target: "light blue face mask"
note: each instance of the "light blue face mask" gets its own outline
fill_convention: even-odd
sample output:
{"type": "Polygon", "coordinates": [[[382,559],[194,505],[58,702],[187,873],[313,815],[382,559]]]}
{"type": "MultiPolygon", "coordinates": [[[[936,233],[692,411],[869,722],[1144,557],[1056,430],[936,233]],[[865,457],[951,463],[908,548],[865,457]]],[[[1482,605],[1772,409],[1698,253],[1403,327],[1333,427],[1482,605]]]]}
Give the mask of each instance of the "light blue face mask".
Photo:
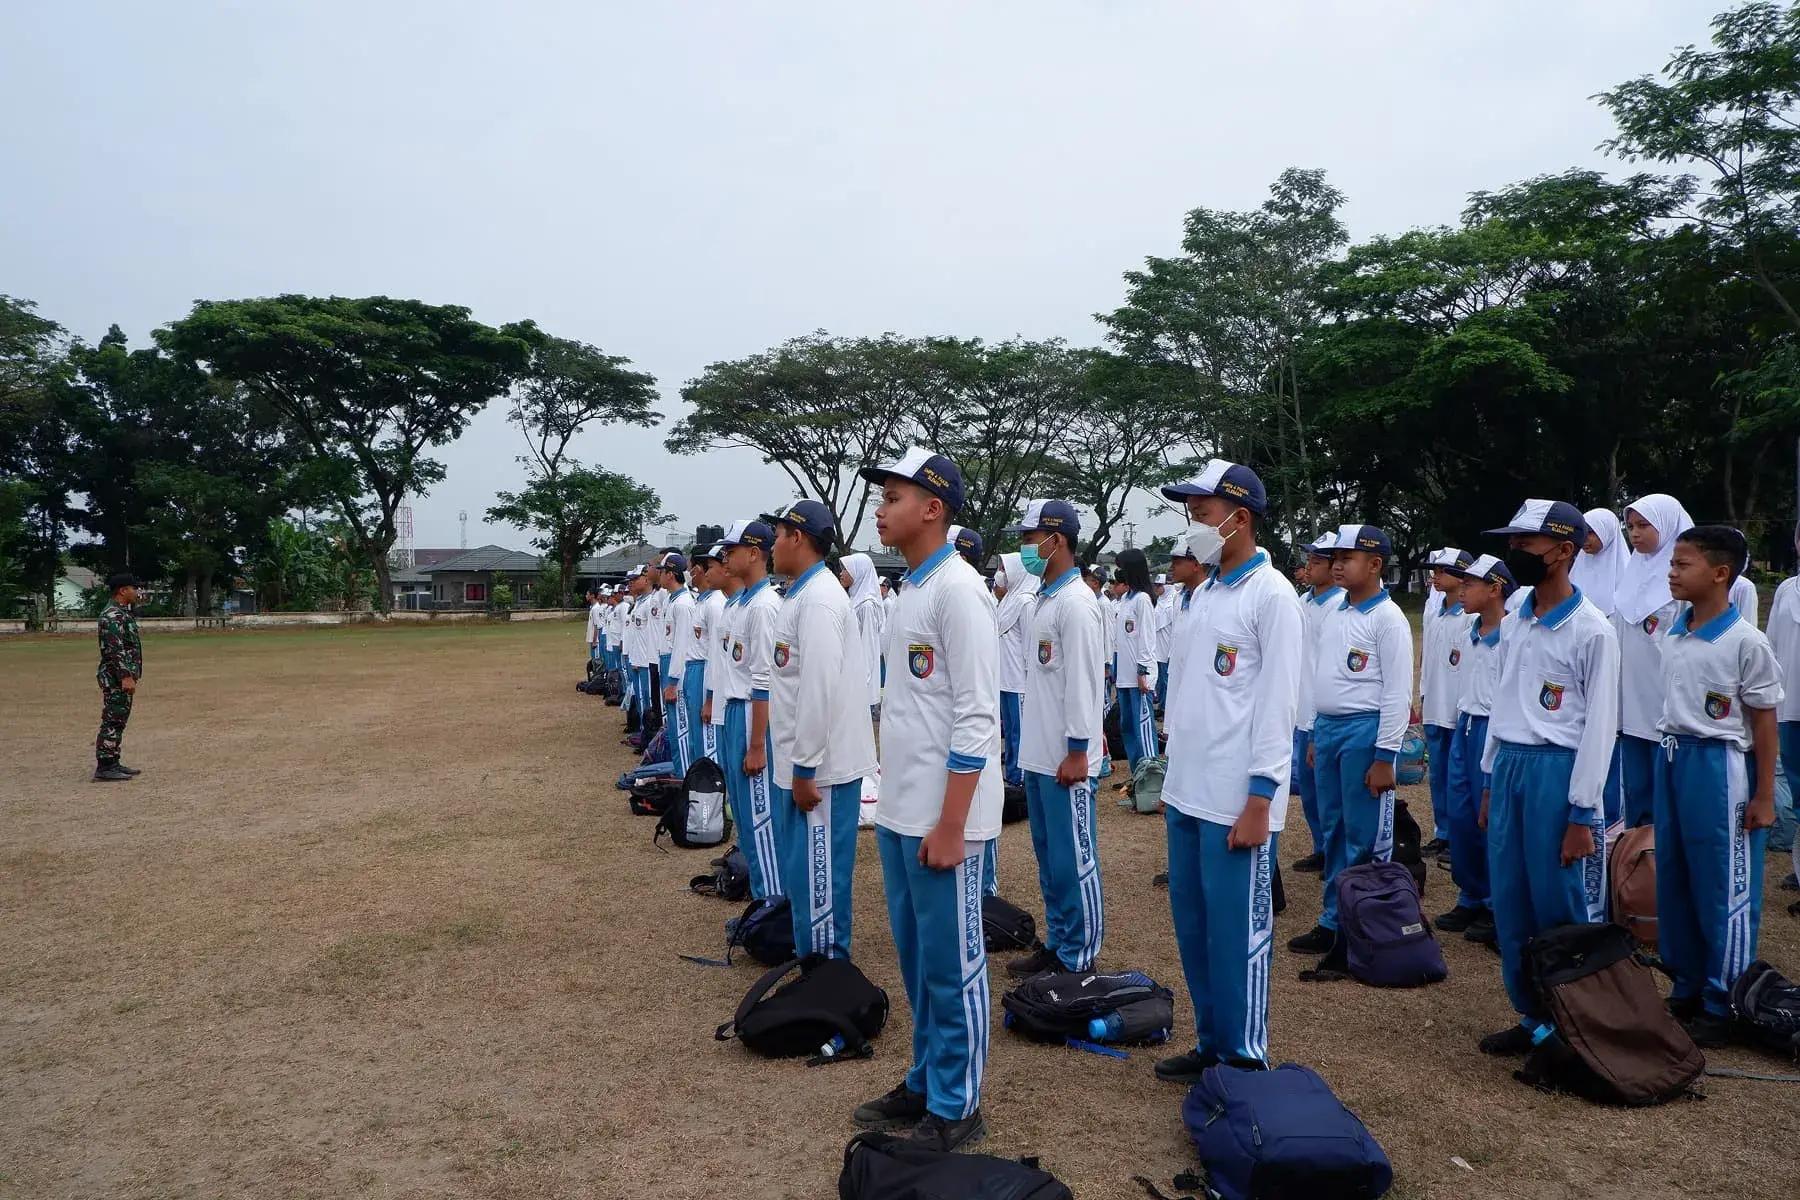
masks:
{"type": "Polygon", "coordinates": [[[1036,577],[1043,577],[1048,567],[1048,560],[1041,556],[1038,545],[1032,544],[1022,544],[1020,550],[1021,563],[1025,571],[1036,577]]]}

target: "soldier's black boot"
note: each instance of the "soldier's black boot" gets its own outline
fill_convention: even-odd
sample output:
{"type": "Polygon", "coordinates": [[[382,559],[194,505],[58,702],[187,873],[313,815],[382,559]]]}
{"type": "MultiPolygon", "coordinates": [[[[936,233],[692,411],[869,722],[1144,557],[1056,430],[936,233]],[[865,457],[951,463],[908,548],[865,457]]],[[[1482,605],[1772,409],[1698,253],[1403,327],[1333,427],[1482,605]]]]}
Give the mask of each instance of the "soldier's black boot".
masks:
{"type": "Polygon", "coordinates": [[[133,775],[129,773],[116,764],[97,767],[92,777],[93,782],[129,781],[133,775]]]}

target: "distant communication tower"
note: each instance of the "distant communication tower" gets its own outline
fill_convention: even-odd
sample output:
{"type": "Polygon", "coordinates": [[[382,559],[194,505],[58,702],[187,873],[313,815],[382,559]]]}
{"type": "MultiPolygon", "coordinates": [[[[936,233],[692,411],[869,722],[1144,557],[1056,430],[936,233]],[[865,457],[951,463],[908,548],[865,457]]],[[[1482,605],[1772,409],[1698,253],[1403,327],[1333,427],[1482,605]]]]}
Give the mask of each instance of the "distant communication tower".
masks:
{"type": "Polygon", "coordinates": [[[468,546],[467,537],[467,527],[468,515],[466,510],[460,510],[458,516],[460,527],[459,548],[466,550],[468,546]]]}
{"type": "Polygon", "coordinates": [[[411,571],[415,564],[413,517],[413,511],[410,506],[403,505],[397,508],[395,515],[396,539],[390,551],[389,558],[390,566],[397,570],[404,571],[411,571]]]}

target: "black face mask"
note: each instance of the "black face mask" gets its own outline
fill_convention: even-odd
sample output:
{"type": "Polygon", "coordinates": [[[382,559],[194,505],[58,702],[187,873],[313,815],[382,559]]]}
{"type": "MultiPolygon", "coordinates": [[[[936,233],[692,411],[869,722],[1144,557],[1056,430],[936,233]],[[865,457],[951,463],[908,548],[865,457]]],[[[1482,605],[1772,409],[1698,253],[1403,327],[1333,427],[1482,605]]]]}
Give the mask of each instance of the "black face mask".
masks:
{"type": "Polygon", "coordinates": [[[1520,548],[1510,548],[1505,557],[1505,563],[1515,580],[1520,586],[1535,587],[1541,584],[1548,575],[1548,565],[1542,557],[1520,548]]]}

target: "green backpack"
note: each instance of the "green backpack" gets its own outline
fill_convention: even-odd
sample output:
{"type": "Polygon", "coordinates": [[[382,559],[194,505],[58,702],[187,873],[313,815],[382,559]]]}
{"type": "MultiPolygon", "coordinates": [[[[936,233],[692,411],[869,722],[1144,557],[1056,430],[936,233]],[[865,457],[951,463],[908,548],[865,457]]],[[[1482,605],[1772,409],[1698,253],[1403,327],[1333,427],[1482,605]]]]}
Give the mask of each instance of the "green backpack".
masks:
{"type": "Polygon", "coordinates": [[[1146,756],[1140,759],[1133,771],[1131,788],[1128,796],[1122,797],[1120,801],[1122,807],[1129,807],[1140,813],[1157,813],[1162,806],[1162,793],[1166,768],[1166,758],[1159,756],[1146,756]]]}

